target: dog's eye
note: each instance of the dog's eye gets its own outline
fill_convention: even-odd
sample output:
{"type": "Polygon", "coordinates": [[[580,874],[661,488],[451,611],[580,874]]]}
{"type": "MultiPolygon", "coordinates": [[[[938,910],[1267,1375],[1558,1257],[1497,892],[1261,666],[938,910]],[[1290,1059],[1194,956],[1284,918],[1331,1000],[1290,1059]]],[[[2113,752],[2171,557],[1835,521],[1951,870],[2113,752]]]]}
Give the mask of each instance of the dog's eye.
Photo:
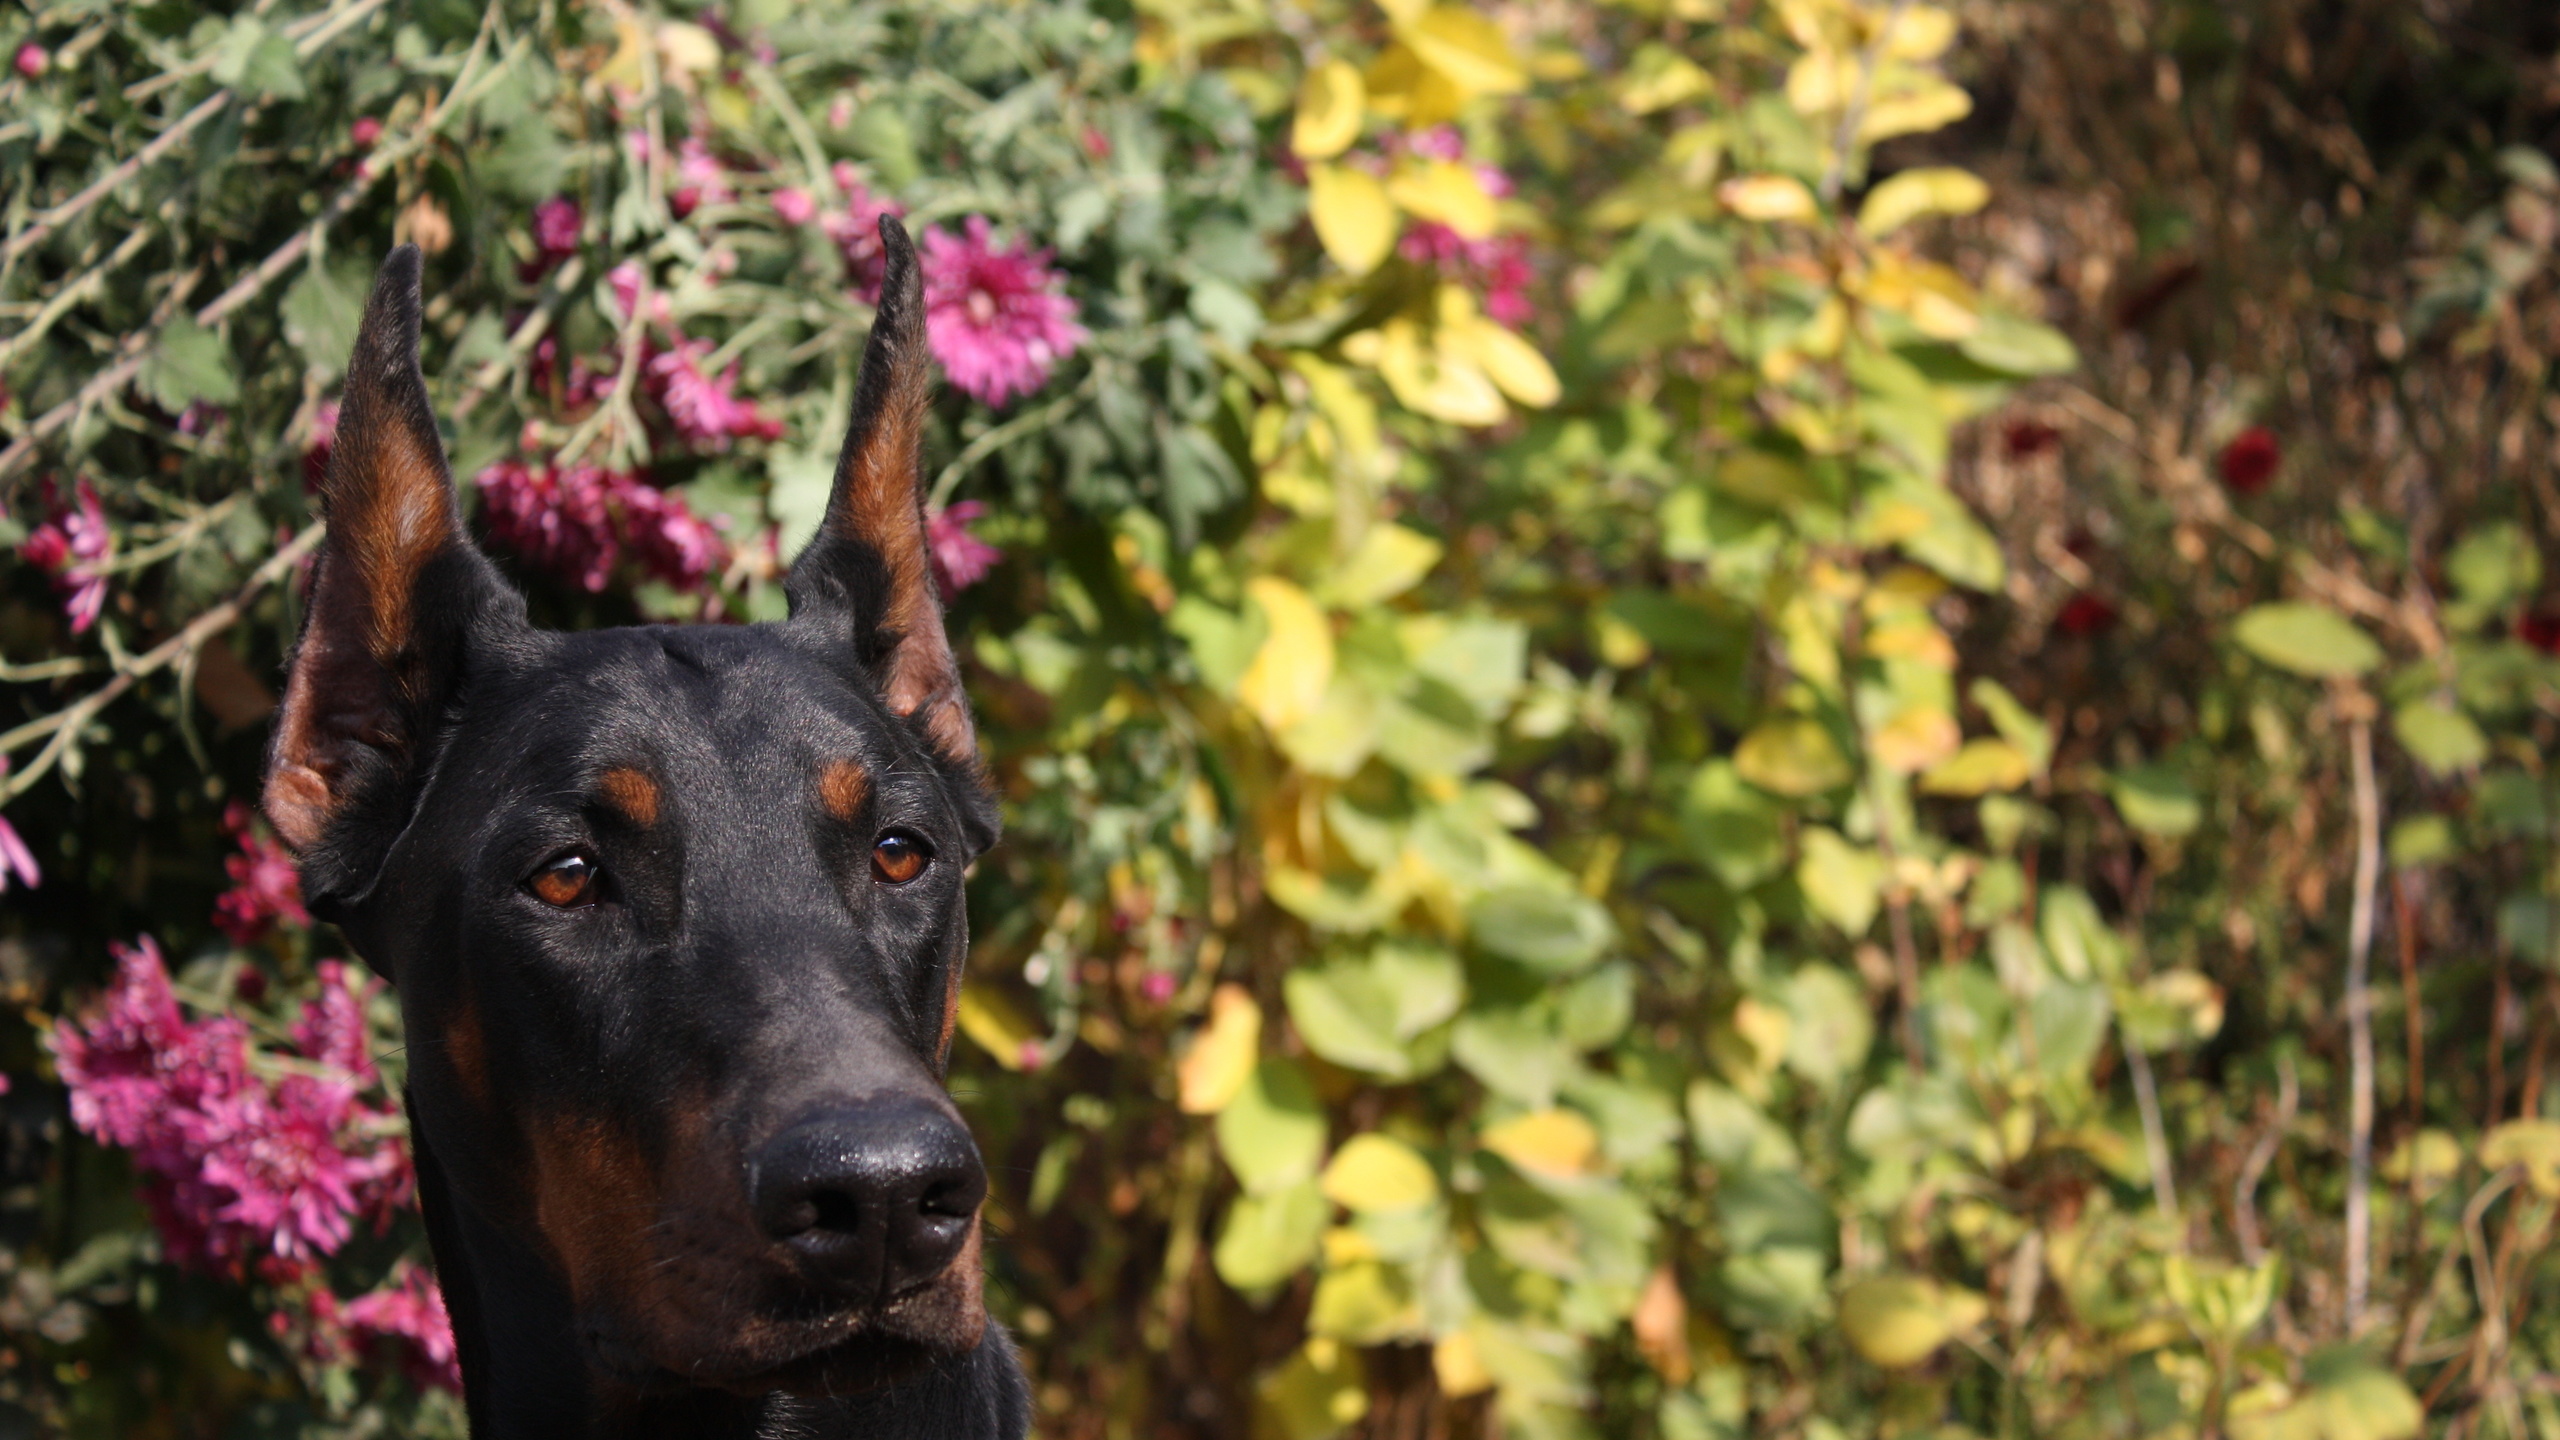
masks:
{"type": "Polygon", "coordinates": [[[527,880],[527,888],[535,897],[552,906],[563,909],[580,908],[595,904],[599,869],[586,855],[573,853],[548,862],[527,880]]]}
{"type": "Polygon", "coordinates": [[[872,870],[876,879],[886,884],[903,884],[916,878],[924,869],[930,858],[929,848],[918,837],[895,831],[883,835],[876,841],[872,854],[872,870]]]}

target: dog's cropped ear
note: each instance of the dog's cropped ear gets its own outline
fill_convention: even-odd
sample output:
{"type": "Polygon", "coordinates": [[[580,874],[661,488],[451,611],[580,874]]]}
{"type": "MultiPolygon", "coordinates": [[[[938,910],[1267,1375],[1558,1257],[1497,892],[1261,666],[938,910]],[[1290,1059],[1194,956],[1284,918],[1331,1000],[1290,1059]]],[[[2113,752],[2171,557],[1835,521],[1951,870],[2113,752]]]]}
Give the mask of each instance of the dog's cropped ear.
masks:
{"type": "Polygon", "coordinates": [[[974,779],[980,768],[972,718],[948,636],[931,567],[921,481],[921,447],[932,390],[921,277],[911,240],[895,217],[879,222],[886,264],[882,293],[856,385],[851,422],[820,531],[793,564],[787,583],[793,625],[814,632],[828,647],[849,647],[892,711],[911,720],[944,763],[974,779]]]}
{"type": "Polygon", "coordinates": [[[468,539],[419,367],[421,260],[416,246],[395,248],[378,275],[350,361],[322,501],[329,530],[319,557],[269,757],[263,808],[278,834],[302,856],[313,900],[339,900],[363,889],[406,814],[396,800],[415,776],[423,749],[460,672],[466,642],[474,626],[523,623],[523,604],[468,539]]]}

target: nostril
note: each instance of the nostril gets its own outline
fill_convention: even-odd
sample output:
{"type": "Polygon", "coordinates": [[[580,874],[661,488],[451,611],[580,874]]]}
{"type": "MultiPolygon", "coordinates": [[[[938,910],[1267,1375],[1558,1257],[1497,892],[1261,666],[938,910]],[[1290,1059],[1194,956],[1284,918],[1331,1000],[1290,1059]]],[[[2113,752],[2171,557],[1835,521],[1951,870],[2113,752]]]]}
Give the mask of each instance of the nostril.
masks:
{"type": "Polygon", "coordinates": [[[948,1180],[931,1187],[919,1200],[919,1209],[924,1215],[936,1217],[967,1218],[976,1213],[981,1205],[983,1185],[959,1180],[948,1180]]]}
{"type": "Polygon", "coordinates": [[[858,1230],[861,1218],[862,1204],[853,1194],[842,1190],[829,1189],[820,1191],[811,1197],[807,1207],[811,1218],[807,1229],[850,1234],[858,1230]]]}

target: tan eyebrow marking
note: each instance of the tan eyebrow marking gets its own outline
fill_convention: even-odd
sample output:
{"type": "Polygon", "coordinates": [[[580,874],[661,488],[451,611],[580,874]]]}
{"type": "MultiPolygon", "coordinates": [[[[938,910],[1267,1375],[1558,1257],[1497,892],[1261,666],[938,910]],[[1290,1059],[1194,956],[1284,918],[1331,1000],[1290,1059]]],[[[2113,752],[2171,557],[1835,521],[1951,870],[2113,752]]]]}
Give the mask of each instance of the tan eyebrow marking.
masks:
{"type": "Polygon", "coordinates": [[[838,758],[822,767],[818,782],[819,799],[826,811],[838,820],[849,822],[855,818],[867,796],[868,788],[867,774],[855,762],[838,758]]]}
{"type": "Polygon", "coordinates": [[[659,818],[661,803],[661,787],[650,777],[634,768],[618,767],[604,772],[598,779],[603,800],[631,823],[644,828],[654,826],[659,818]]]}

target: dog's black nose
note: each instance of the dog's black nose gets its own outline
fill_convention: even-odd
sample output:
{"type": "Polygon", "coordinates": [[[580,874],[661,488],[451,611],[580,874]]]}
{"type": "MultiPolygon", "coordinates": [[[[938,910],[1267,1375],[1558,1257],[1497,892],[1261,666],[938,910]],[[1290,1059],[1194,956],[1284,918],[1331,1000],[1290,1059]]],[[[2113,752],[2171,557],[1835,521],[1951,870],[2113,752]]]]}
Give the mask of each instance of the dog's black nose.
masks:
{"type": "Polygon", "coordinates": [[[769,1234],[802,1254],[812,1275],[850,1300],[885,1302],[943,1273],[962,1248],[986,1193],[986,1175],[969,1131],[940,1108],[920,1098],[885,1098],[833,1110],[802,1121],[767,1143],[753,1159],[750,1197],[758,1220],[769,1234]]]}

